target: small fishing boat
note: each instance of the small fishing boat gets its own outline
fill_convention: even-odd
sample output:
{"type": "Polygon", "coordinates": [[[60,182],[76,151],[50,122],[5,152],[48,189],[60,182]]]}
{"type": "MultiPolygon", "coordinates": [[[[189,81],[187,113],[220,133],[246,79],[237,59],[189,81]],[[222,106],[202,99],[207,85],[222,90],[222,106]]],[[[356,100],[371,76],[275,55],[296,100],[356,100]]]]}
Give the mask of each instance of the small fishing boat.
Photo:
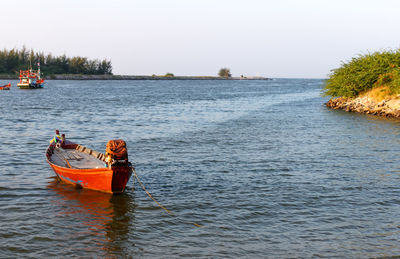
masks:
{"type": "Polygon", "coordinates": [[[40,70],[40,63],[38,63],[38,70],[36,71],[31,68],[28,70],[20,70],[19,80],[21,80],[17,84],[17,86],[21,89],[32,89],[43,88],[44,83],[44,79],[42,77],[40,70]]]}
{"type": "Polygon", "coordinates": [[[60,136],[58,129],[47,150],[46,155],[47,161],[52,168],[59,179],[64,182],[80,187],[110,193],[122,193],[125,189],[127,183],[134,169],[132,165],[128,160],[128,155],[125,141],[121,140],[112,140],[108,141],[105,154],[97,152],[84,146],[77,144],[65,139],[65,134],[60,136]]]}
{"type": "Polygon", "coordinates": [[[1,86],[0,85],[0,90],[10,90],[11,86],[11,83],[8,83],[8,84],[1,86]]]}

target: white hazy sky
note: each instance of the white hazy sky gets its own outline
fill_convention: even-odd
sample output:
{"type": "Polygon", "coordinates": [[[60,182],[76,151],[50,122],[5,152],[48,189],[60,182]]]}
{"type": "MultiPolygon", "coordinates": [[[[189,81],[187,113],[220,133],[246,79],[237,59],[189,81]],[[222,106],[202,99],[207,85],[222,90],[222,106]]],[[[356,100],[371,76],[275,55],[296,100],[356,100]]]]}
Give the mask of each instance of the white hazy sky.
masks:
{"type": "Polygon", "coordinates": [[[346,61],[359,54],[382,50],[400,48],[400,0],[218,0],[38,0],[0,0],[1,23],[0,28],[0,48],[20,48],[24,45],[28,48],[56,55],[85,56],[91,59],[108,59],[112,61],[114,74],[128,74],[132,75],[173,73],[177,75],[216,75],[220,67],[229,67],[234,76],[245,75],[255,75],[271,77],[310,78],[325,78],[333,68],[339,67],[342,61],[346,61]]]}

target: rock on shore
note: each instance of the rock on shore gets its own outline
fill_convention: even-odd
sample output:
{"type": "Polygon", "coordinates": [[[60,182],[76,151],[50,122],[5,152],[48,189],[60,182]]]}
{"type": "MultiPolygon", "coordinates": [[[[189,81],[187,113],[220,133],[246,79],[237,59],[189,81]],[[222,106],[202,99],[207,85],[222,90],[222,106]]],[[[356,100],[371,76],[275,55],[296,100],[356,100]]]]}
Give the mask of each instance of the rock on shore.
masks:
{"type": "Polygon", "coordinates": [[[374,115],[388,117],[400,118],[400,96],[392,97],[379,101],[375,99],[368,96],[362,96],[355,98],[346,98],[342,97],[336,98],[329,100],[326,104],[327,107],[335,109],[340,109],[344,110],[348,112],[356,112],[374,115]]]}

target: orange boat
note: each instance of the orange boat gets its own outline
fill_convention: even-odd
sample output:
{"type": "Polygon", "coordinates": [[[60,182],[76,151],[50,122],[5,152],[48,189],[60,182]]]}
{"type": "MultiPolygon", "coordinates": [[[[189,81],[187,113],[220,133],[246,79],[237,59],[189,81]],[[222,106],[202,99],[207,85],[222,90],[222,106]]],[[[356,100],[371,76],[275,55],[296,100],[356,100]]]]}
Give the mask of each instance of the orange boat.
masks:
{"type": "Polygon", "coordinates": [[[85,188],[110,193],[122,193],[125,189],[127,183],[134,169],[132,165],[128,160],[128,155],[125,141],[121,140],[112,140],[108,141],[105,154],[97,152],[91,149],[72,142],[65,139],[65,135],[60,136],[58,131],[56,131],[56,137],[52,139],[46,153],[47,161],[53,169],[58,178],[64,182],[72,184],[78,187],[85,188]]]}
{"type": "Polygon", "coordinates": [[[11,86],[11,83],[8,83],[8,84],[1,86],[0,85],[0,90],[10,90],[11,86]]]}

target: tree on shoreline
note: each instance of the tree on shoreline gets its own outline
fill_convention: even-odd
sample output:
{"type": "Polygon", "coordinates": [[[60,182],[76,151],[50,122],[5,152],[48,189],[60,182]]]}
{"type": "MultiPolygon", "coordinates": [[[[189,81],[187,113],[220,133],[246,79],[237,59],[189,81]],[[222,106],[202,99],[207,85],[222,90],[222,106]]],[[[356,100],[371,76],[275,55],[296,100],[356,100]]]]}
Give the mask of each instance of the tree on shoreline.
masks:
{"type": "Polygon", "coordinates": [[[71,58],[66,56],[65,54],[61,56],[54,56],[50,53],[46,55],[42,52],[34,52],[32,49],[28,51],[24,45],[21,50],[16,49],[6,50],[0,50],[0,73],[5,74],[18,74],[20,70],[24,70],[28,69],[30,64],[33,66],[40,62],[42,72],[47,75],[58,74],[89,74],[100,75],[105,74],[112,75],[112,62],[106,59],[102,60],[95,59],[91,60],[85,57],[76,56],[71,58]]]}
{"type": "Polygon", "coordinates": [[[220,77],[224,77],[228,78],[232,76],[230,72],[230,69],[228,68],[221,68],[218,73],[218,74],[220,77]]]}

